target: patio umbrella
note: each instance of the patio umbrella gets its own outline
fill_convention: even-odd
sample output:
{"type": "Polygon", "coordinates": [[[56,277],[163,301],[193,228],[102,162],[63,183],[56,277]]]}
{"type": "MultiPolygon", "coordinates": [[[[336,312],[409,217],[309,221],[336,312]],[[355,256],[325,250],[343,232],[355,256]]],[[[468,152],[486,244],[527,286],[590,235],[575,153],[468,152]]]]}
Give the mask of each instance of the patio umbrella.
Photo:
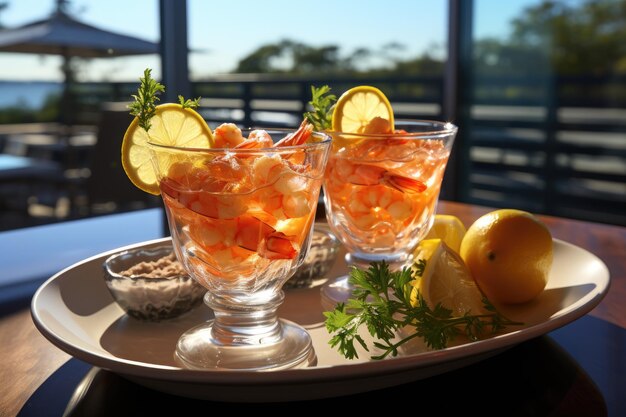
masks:
{"type": "Polygon", "coordinates": [[[99,57],[111,57],[146,54],[154,54],[159,52],[159,44],[138,38],[112,32],[95,27],[76,20],[63,11],[66,1],[57,0],[57,10],[46,19],[36,21],[14,28],[0,30],[0,52],[58,55],[63,57],[62,71],[64,76],[64,85],[61,106],[62,122],[67,125],[72,113],[71,104],[71,85],[74,81],[70,61],[72,57],[90,58],[99,57]]]}

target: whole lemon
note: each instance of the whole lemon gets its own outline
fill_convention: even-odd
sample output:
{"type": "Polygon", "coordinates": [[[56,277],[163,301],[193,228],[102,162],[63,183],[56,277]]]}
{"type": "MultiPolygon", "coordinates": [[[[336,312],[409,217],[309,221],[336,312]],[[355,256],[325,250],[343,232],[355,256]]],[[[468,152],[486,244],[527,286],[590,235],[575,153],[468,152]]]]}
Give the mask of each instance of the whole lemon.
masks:
{"type": "Polygon", "coordinates": [[[499,209],[486,214],[474,222],[463,237],[460,248],[460,254],[472,273],[474,279],[481,290],[490,301],[504,303],[525,303],[537,297],[544,289],[547,283],[553,259],[553,243],[551,233],[544,223],[531,213],[514,209],[499,209]]]}

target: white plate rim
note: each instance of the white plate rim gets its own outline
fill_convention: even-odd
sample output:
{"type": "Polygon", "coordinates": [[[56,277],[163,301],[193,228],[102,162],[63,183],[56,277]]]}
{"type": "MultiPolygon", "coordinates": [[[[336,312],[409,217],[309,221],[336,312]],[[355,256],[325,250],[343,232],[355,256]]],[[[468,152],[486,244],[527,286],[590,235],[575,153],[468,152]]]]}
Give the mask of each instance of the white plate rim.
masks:
{"type": "Polygon", "coordinates": [[[565,245],[584,252],[600,267],[601,272],[594,282],[595,288],[547,321],[519,330],[509,332],[495,337],[448,348],[378,361],[362,362],[331,366],[268,372],[236,371],[205,371],[189,370],[101,355],[68,342],[53,331],[39,313],[40,301],[57,279],[78,266],[126,249],[165,242],[171,239],[167,237],[137,243],[101,253],[78,262],[62,270],[44,282],[34,294],[31,304],[31,315],[36,327],[51,343],[72,356],[98,367],[125,375],[165,381],[239,386],[310,383],[385,375],[439,365],[507,348],[559,328],[583,316],[597,306],[607,293],[610,286],[610,273],[605,263],[598,257],[585,249],[558,239],[553,239],[555,245],[565,245]]]}

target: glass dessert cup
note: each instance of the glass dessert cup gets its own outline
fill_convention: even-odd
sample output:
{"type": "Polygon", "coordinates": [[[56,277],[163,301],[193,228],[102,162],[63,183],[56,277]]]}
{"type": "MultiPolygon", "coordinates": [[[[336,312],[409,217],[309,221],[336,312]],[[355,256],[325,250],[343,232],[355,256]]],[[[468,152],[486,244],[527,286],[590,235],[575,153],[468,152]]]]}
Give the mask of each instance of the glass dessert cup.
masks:
{"type": "MultiPolygon", "coordinates": [[[[323,185],[326,216],[330,228],[347,249],[346,261],[349,266],[367,270],[372,262],[386,261],[393,271],[410,265],[414,249],[427,234],[433,222],[445,169],[458,128],[450,123],[425,120],[396,120],[394,134],[355,134],[332,132],[333,144],[327,167],[323,185]]],[[[346,301],[352,295],[352,288],[347,276],[341,276],[326,283],[321,289],[323,306],[327,309],[333,309],[337,303],[346,301]]]]}
{"type": "MultiPolygon", "coordinates": [[[[309,334],[297,324],[277,317],[277,310],[284,298],[282,286],[304,261],[310,244],[319,194],[330,147],[330,136],[313,132],[313,141],[300,145],[250,149],[200,149],[180,148],[149,144],[177,257],[193,278],[208,290],[203,301],[214,311],[214,319],[193,328],[183,334],[177,344],[175,358],[183,367],[194,369],[255,370],[274,370],[310,366],[316,359],[309,334]]],[[[291,132],[286,130],[267,130],[274,142],[291,132]]]]}

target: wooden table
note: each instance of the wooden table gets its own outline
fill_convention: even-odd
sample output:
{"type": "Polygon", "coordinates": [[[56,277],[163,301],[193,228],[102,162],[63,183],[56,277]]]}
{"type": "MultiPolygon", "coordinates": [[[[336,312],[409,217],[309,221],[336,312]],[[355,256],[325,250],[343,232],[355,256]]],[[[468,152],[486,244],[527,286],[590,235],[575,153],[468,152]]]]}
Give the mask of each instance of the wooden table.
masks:
{"type": "MultiPolygon", "coordinates": [[[[459,410],[474,410],[473,414],[514,416],[521,415],[626,416],[626,278],[626,228],[548,217],[542,217],[555,237],[586,249],[595,254],[607,264],[611,274],[611,288],[604,300],[588,315],[548,335],[534,339],[477,364],[428,379],[372,393],[314,402],[265,405],[226,404],[203,402],[165,395],[135,385],[111,373],[101,371],[91,385],[90,401],[69,405],[67,414],[62,414],[68,401],[67,384],[74,387],[90,366],[71,358],[47,341],[34,327],[28,306],[17,307],[0,317],[0,417],[39,415],[45,409],[45,415],[167,415],[164,410],[176,407],[184,415],[200,405],[210,414],[223,407],[229,411],[284,410],[323,407],[349,406],[352,410],[367,410],[373,400],[392,402],[422,408],[436,405],[443,416],[459,410]],[[449,397],[442,402],[433,399],[439,392],[449,397]]],[[[468,225],[490,209],[457,203],[441,202],[439,212],[457,215],[468,225]]]]}

